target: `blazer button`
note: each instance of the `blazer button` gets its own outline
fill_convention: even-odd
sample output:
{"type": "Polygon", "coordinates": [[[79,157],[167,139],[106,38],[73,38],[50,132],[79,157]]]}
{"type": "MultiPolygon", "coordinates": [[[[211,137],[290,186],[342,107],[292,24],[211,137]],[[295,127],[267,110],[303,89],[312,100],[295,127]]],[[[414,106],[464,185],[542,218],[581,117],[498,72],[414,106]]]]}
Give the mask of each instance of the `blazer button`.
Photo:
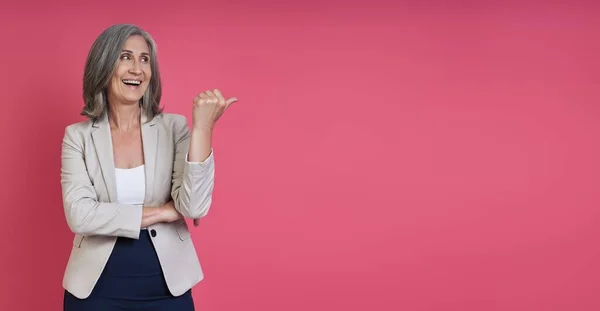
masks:
{"type": "Polygon", "coordinates": [[[152,237],[156,237],[156,231],[153,229],[151,229],[150,233],[152,237]]]}

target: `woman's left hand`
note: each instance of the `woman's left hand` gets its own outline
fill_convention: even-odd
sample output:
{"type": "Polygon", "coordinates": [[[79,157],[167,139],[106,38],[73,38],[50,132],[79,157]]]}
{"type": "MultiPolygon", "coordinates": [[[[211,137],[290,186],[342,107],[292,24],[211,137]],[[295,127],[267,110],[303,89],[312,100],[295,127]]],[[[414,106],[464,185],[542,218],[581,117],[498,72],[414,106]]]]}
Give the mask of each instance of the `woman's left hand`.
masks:
{"type": "Polygon", "coordinates": [[[233,97],[225,99],[218,89],[213,90],[208,90],[195,97],[193,107],[193,128],[195,129],[212,130],[216,122],[223,114],[228,107],[239,99],[233,97]]]}
{"type": "Polygon", "coordinates": [[[183,217],[175,208],[174,202],[172,200],[167,203],[161,207],[161,218],[162,222],[172,222],[183,218],[183,217]]]}

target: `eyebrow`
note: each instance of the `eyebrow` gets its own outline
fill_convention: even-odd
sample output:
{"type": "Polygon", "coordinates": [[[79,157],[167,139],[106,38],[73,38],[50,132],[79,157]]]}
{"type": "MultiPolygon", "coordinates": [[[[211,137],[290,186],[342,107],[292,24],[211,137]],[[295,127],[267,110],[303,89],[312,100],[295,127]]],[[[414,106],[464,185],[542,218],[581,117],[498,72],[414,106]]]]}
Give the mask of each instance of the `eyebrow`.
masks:
{"type": "MultiPolygon", "coordinates": [[[[126,52],[132,54],[134,54],[132,51],[128,50],[122,50],[121,53],[126,52]]],[[[142,52],[141,55],[150,56],[150,54],[146,52],[142,52]]]]}

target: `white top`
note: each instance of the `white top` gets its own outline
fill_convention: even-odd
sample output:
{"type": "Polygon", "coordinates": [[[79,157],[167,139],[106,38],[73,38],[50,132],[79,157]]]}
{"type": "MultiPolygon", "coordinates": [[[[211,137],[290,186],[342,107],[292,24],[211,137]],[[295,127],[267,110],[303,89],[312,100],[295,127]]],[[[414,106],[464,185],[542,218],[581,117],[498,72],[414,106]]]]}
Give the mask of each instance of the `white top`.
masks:
{"type": "MultiPolygon", "coordinates": [[[[143,206],[145,195],[145,174],[144,165],[141,165],[134,168],[128,169],[115,168],[115,172],[117,193],[117,202],[120,204],[136,205],[143,206]]],[[[147,228],[142,228],[140,229],[144,230],[147,228]]]]}
{"type": "Polygon", "coordinates": [[[128,169],[124,169],[116,168],[115,171],[117,194],[117,201],[119,204],[138,205],[142,206],[145,198],[145,176],[144,165],[141,165],[134,168],[128,169]]]}

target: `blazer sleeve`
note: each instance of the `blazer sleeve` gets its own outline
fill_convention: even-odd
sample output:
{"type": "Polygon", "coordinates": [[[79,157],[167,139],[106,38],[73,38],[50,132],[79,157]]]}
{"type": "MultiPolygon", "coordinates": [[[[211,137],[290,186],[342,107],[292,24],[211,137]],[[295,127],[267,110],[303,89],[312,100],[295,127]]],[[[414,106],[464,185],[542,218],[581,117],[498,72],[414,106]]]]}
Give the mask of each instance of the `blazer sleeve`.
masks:
{"type": "Polygon", "coordinates": [[[215,170],[213,150],[212,149],[208,157],[202,162],[188,162],[188,155],[190,140],[190,132],[185,117],[181,116],[174,124],[175,148],[175,153],[173,169],[171,197],[177,210],[185,217],[194,219],[194,225],[198,225],[197,220],[205,216],[209,211],[212,201],[212,195],[214,187],[214,174],[215,170]]]}
{"type": "Polygon", "coordinates": [[[76,130],[72,125],[66,128],[62,144],[61,163],[61,181],[64,210],[68,225],[72,232],[85,236],[94,235],[119,236],[138,239],[142,220],[142,206],[103,202],[99,202],[94,188],[87,171],[84,154],[84,135],[76,130]]]}

